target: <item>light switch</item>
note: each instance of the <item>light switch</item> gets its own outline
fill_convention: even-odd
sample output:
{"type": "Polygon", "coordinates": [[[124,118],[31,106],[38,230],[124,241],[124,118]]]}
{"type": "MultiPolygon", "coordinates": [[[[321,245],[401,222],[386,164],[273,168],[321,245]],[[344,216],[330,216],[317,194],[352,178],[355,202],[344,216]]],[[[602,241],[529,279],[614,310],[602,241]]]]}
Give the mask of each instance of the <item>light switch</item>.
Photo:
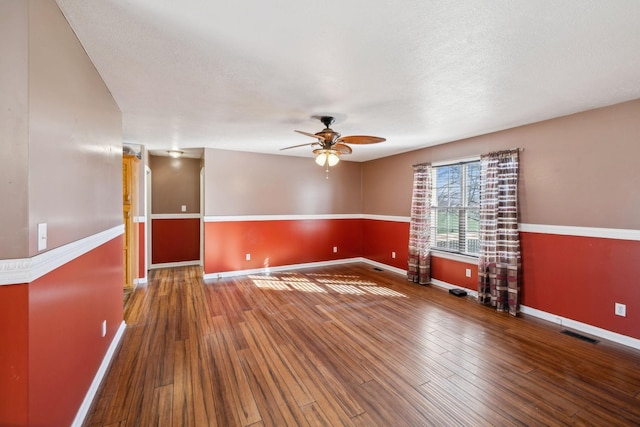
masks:
{"type": "Polygon", "coordinates": [[[37,250],[39,251],[43,250],[47,248],[47,224],[45,223],[40,223],[39,225],[38,223],[37,242],[37,250]]]}
{"type": "Polygon", "coordinates": [[[181,207],[181,211],[184,212],[186,212],[187,208],[187,207],[186,205],[182,205],[181,207]]]}

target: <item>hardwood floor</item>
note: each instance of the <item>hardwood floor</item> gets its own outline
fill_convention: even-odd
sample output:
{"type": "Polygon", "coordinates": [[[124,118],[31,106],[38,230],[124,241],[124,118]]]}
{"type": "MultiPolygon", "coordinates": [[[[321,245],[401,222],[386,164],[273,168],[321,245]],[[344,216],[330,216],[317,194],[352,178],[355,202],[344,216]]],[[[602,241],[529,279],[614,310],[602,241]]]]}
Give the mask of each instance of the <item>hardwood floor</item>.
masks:
{"type": "Polygon", "coordinates": [[[560,328],[530,317],[499,314],[467,298],[457,298],[436,287],[411,284],[395,273],[377,271],[365,263],[223,279],[204,283],[198,267],[152,270],[148,286],[134,291],[124,313],[127,326],[124,338],[84,424],[90,426],[377,426],[595,425],[599,426],[640,425],[640,351],[605,342],[592,344],[560,333],[560,328]]]}

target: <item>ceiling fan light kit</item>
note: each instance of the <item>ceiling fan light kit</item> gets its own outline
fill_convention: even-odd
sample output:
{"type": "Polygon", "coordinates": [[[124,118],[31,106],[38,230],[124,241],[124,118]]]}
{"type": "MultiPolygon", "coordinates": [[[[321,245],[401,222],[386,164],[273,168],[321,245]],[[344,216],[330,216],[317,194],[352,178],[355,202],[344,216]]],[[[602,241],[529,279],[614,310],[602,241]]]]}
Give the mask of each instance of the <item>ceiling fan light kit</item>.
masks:
{"type": "Polygon", "coordinates": [[[330,167],[334,166],[338,163],[340,159],[338,157],[340,153],[336,150],[315,149],[314,152],[316,155],[315,162],[320,166],[325,166],[325,164],[330,167]]]}
{"type": "Polygon", "coordinates": [[[316,155],[315,162],[320,166],[326,166],[326,172],[328,173],[330,167],[335,166],[340,160],[339,156],[343,154],[352,154],[352,148],[345,143],[354,144],[371,144],[385,141],[385,138],[361,135],[341,137],[341,134],[329,128],[335,119],[331,116],[312,116],[312,118],[318,119],[325,125],[325,129],[314,134],[307,132],[295,130],[295,132],[318,139],[318,141],[283,148],[280,150],[285,150],[304,146],[319,147],[312,151],[316,155]]]}

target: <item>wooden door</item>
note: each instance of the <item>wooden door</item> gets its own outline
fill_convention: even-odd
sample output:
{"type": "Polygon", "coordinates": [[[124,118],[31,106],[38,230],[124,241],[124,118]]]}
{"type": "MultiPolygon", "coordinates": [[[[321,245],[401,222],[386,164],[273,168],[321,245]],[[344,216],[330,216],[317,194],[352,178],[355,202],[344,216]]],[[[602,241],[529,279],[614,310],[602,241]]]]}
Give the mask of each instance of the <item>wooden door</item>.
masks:
{"type": "Polygon", "coordinates": [[[135,156],[129,155],[123,155],[122,169],[123,173],[123,222],[124,226],[123,249],[123,285],[125,293],[133,290],[134,286],[134,278],[137,273],[137,266],[138,250],[137,246],[138,238],[138,232],[137,225],[134,220],[137,210],[138,169],[138,160],[135,156]]]}

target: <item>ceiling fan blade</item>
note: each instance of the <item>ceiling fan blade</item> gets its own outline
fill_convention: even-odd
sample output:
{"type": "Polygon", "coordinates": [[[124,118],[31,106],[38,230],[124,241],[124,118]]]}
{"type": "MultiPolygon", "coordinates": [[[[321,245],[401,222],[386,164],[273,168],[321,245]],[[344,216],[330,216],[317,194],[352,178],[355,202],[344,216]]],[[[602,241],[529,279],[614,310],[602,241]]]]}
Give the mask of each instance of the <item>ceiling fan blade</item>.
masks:
{"type": "Polygon", "coordinates": [[[322,137],[319,136],[314,134],[302,131],[296,130],[295,131],[295,132],[308,136],[315,138],[319,139],[318,140],[322,141],[322,137]]]}
{"type": "Polygon", "coordinates": [[[301,147],[306,146],[321,145],[317,142],[311,142],[313,143],[308,143],[291,146],[279,149],[281,150],[279,151],[286,150],[301,147]]]}
{"type": "Polygon", "coordinates": [[[339,151],[342,154],[350,154],[352,153],[352,149],[348,145],[341,143],[337,143],[332,146],[332,149],[339,151]]]}
{"type": "Polygon", "coordinates": [[[384,138],[372,136],[356,135],[352,136],[344,136],[339,138],[336,142],[340,143],[359,144],[371,144],[383,142],[387,140],[384,138]]]}

